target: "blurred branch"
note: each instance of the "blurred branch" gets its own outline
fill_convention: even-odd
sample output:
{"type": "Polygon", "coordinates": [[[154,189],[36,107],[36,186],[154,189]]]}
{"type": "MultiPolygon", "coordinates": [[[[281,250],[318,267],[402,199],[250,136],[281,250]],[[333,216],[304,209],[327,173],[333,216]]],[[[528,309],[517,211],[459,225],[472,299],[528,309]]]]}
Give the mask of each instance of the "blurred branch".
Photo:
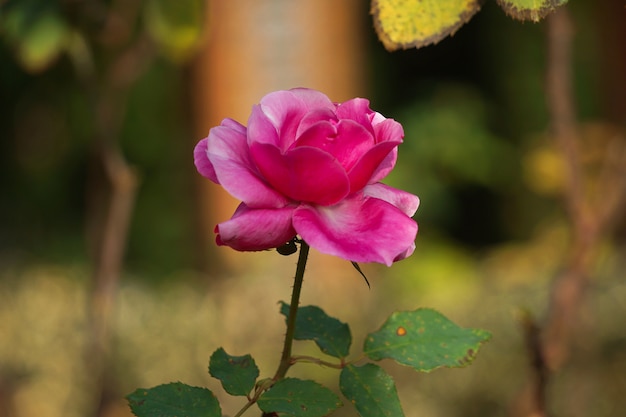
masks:
{"type": "Polygon", "coordinates": [[[547,366],[555,370],[564,362],[568,352],[570,323],[574,317],[583,294],[591,259],[591,252],[598,235],[598,226],[597,221],[589,210],[582,185],[582,169],[579,152],[579,138],[572,91],[572,43],[573,33],[571,19],[567,9],[563,7],[548,18],[547,100],[552,124],[553,136],[565,162],[566,172],[566,183],[564,198],[573,232],[573,241],[564,270],[554,283],[551,294],[548,315],[543,331],[543,349],[547,366]]]}
{"type": "Polygon", "coordinates": [[[626,205],[626,162],[626,137],[622,135],[616,135],[609,143],[605,152],[604,159],[604,165],[598,181],[604,188],[600,193],[602,201],[598,208],[598,214],[600,226],[607,231],[615,222],[619,220],[620,213],[623,213],[626,205]]]}
{"type": "Polygon", "coordinates": [[[535,411],[529,411],[525,413],[535,417],[542,417],[546,415],[546,387],[548,379],[548,369],[546,365],[541,343],[540,334],[540,329],[537,324],[535,319],[531,316],[530,312],[524,312],[520,319],[526,344],[527,353],[530,359],[532,374],[532,379],[529,385],[528,391],[524,394],[533,398],[529,408],[535,411]]]}
{"type": "Polygon", "coordinates": [[[571,20],[567,9],[564,7],[548,17],[547,73],[546,77],[548,109],[549,110],[554,138],[564,158],[566,167],[566,183],[565,198],[570,218],[573,222],[575,227],[582,227],[586,219],[585,204],[581,181],[582,176],[579,151],[579,141],[572,89],[572,62],[571,55],[573,31],[571,20]]]}
{"type": "MultiPolygon", "coordinates": [[[[108,404],[109,377],[107,369],[110,353],[111,317],[121,273],[128,232],[131,221],[139,179],[135,169],[126,162],[119,145],[119,136],[126,113],[126,103],[129,90],[146,70],[155,56],[153,45],[141,31],[134,39],[130,39],[138,14],[138,1],[113,2],[108,10],[102,3],[96,1],[77,4],[77,7],[91,10],[90,20],[104,23],[99,31],[84,31],[77,35],[79,40],[73,58],[78,76],[94,112],[94,169],[87,180],[88,197],[87,214],[87,232],[92,248],[94,266],[90,308],[91,343],[87,351],[88,370],[94,385],[90,387],[93,407],[91,415],[96,416],[105,415],[108,404]],[[94,55],[97,51],[108,57],[104,68],[94,65],[94,55]]],[[[88,10],[78,10],[77,15],[84,15],[88,10]]]]}
{"type": "Polygon", "coordinates": [[[139,183],[139,179],[133,168],[128,165],[117,146],[108,146],[101,149],[99,158],[104,166],[105,176],[110,183],[107,210],[102,226],[102,230],[99,248],[94,264],[93,285],[90,302],[90,316],[92,337],[91,345],[87,354],[91,373],[94,383],[93,394],[95,411],[94,416],[103,415],[108,401],[105,394],[107,390],[107,365],[110,353],[111,323],[111,314],[113,309],[117,287],[121,273],[127,237],[133,211],[136,193],[139,183]]]}
{"type": "Polygon", "coordinates": [[[546,407],[546,389],[551,375],[561,369],[568,359],[571,348],[573,324],[578,322],[577,317],[594,261],[597,244],[621,213],[626,199],[626,169],[623,163],[626,152],[624,140],[614,139],[605,155],[602,174],[595,180],[594,185],[602,189],[600,202],[593,204],[584,186],[585,173],[580,154],[580,138],[574,107],[572,68],[572,48],[573,32],[571,18],[566,7],[562,7],[548,17],[547,52],[547,98],[554,140],[565,162],[566,185],[563,196],[572,230],[572,241],[562,271],[554,280],[550,295],[547,315],[541,328],[530,319],[523,321],[534,377],[517,402],[513,414],[539,417],[548,415],[546,407]]]}

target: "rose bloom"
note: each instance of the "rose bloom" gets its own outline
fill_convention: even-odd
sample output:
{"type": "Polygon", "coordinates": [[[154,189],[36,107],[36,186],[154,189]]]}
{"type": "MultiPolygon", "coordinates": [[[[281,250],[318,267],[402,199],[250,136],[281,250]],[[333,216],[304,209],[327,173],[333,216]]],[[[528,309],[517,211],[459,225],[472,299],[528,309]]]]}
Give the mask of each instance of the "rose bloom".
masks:
{"type": "Polygon", "coordinates": [[[389,265],[412,254],[418,227],[412,217],[419,205],[418,197],[379,182],[393,169],[397,158],[397,148],[404,135],[402,125],[371,110],[367,99],[357,98],[338,104],[331,102],[327,96],[315,90],[299,88],[271,93],[262,98],[260,104],[254,106],[246,127],[232,119],[224,119],[220,125],[211,129],[208,136],[197,144],[194,151],[195,164],[199,173],[225,188],[230,194],[242,201],[231,219],[215,226],[217,245],[227,245],[238,251],[255,251],[279,247],[298,235],[312,247],[323,253],[334,255],[355,262],[377,262],[389,265]]]}

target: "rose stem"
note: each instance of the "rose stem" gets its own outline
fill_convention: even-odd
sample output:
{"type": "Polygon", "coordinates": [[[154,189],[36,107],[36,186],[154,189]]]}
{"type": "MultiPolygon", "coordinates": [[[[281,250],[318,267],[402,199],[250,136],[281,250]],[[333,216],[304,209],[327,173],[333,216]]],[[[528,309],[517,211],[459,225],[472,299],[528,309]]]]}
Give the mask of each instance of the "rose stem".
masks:
{"type": "Polygon", "coordinates": [[[300,296],[309,250],[308,244],[302,240],[300,250],[296,271],[289,310],[289,314],[287,318],[287,329],[285,337],[283,351],[278,369],[273,379],[276,381],[280,379],[284,378],[291,364],[291,349],[295,331],[296,317],[298,309],[300,296]]]}

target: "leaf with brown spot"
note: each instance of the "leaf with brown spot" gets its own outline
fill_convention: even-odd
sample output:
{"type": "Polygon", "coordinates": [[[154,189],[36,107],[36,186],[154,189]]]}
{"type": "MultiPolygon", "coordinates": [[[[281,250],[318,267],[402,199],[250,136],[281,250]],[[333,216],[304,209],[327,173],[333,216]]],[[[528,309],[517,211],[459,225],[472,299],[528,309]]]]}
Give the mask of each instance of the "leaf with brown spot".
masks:
{"type": "Polygon", "coordinates": [[[439,313],[430,309],[419,309],[414,311],[393,313],[378,331],[369,334],[366,339],[364,347],[364,353],[373,360],[392,359],[403,365],[409,366],[419,371],[428,372],[440,367],[463,367],[471,363],[475,357],[481,345],[490,339],[491,334],[485,330],[461,328],[439,313]]]}

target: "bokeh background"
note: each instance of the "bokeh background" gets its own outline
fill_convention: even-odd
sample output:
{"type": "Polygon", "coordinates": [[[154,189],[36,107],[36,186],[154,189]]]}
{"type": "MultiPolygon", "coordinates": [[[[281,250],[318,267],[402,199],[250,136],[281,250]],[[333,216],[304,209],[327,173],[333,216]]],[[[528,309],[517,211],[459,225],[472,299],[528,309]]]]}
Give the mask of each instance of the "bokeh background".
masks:
{"type": "MultiPolygon", "coordinates": [[[[582,278],[566,324],[573,330],[563,341],[566,351],[545,387],[547,410],[554,416],[619,416],[626,412],[626,215],[616,208],[588,247],[573,256],[581,218],[567,210],[568,158],[555,140],[547,95],[549,19],[534,23],[513,21],[492,0],[454,35],[431,47],[388,53],[373,31],[368,2],[353,0],[178,1],[152,0],[69,1],[21,0],[0,3],[0,417],[130,416],[123,397],[135,389],[175,381],[210,387],[220,399],[224,415],[234,415],[244,402],[228,397],[206,371],[210,354],[221,345],[232,355],[253,354],[264,376],[272,374],[278,362],[284,329],[277,302],[288,299],[296,259],[272,252],[240,253],[214,246],[213,226],[229,217],[237,203],[194,171],[192,147],[226,116],[245,122],[251,106],[269,91],[300,86],[319,89],[338,102],[357,96],[370,98],[372,108],[403,123],[406,134],[396,169],[385,182],[419,195],[422,203],[415,217],[420,226],[415,255],[389,268],[363,264],[371,290],[349,263],[312,252],[303,290],[303,304],[315,304],[352,327],[356,357],[366,333],[376,329],[392,311],[431,306],[464,327],[483,327],[494,334],[470,367],[419,374],[388,362],[383,365],[395,377],[406,416],[533,416],[527,393],[533,385],[533,327],[550,318],[557,281],[573,268],[582,278]]],[[[622,0],[594,2],[572,0],[566,7],[573,29],[572,86],[585,213],[593,220],[624,193],[626,105],[626,9],[622,0]]],[[[336,372],[305,365],[293,369],[293,375],[312,377],[336,389],[336,372]]],[[[297,343],[296,352],[315,354],[313,344],[297,343]]],[[[336,416],[353,416],[356,412],[347,405],[336,416]]]]}

